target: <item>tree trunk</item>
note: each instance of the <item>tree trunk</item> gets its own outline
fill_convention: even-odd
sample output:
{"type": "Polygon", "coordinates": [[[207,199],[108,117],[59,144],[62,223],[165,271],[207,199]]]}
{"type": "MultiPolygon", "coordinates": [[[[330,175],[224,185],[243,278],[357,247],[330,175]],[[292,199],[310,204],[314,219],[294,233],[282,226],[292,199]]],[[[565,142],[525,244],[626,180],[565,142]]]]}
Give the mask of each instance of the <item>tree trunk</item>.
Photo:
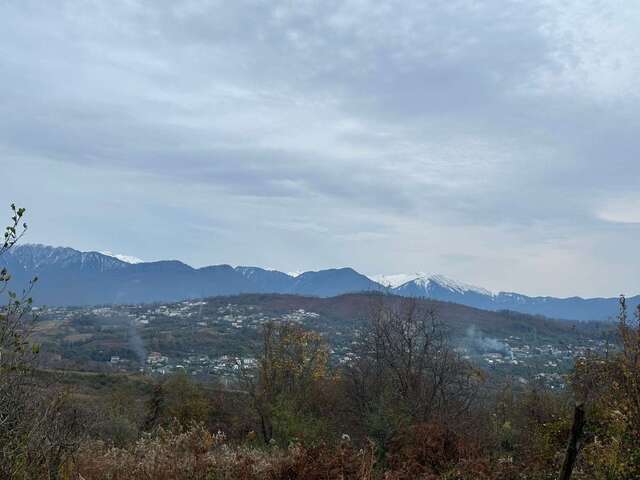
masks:
{"type": "Polygon", "coordinates": [[[562,469],[560,473],[559,480],[570,480],[576,462],[578,451],[578,445],[582,437],[585,423],[585,413],[583,404],[577,404],[574,411],[574,419],[562,469]]]}

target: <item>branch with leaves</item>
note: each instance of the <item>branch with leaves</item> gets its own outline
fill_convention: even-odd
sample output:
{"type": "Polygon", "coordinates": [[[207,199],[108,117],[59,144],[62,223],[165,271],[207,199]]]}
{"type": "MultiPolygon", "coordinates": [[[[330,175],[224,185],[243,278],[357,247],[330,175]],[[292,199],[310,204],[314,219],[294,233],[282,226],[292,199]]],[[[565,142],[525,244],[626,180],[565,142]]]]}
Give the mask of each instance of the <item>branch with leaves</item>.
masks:
{"type": "Polygon", "coordinates": [[[22,237],[25,233],[28,227],[26,223],[23,221],[26,210],[25,208],[18,208],[15,204],[11,204],[12,215],[10,224],[5,229],[3,244],[0,247],[0,256],[3,254],[16,244],[22,237]]]}

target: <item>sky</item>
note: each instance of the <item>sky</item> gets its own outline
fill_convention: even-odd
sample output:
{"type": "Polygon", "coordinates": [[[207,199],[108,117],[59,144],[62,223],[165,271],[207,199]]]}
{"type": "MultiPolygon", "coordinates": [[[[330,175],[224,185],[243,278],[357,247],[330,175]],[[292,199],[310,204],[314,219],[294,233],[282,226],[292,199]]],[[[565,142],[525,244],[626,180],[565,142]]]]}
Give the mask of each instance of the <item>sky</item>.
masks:
{"type": "Polygon", "coordinates": [[[146,260],[179,259],[195,266],[225,263],[295,271],[350,266],[365,274],[438,273],[490,289],[559,296],[608,296],[640,293],[640,188],[640,3],[635,1],[553,0],[415,0],[53,1],[0,1],[0,205],[14,202],[28,209],[29,232],[24,241],[125,254],[146,260]]]}

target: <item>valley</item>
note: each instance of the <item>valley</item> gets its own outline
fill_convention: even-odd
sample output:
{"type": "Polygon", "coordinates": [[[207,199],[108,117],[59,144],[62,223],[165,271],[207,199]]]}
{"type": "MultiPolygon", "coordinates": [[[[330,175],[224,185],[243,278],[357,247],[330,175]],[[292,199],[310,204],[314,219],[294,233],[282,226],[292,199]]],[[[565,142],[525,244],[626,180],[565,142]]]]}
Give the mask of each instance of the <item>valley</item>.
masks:
{"type": "MultiPolygon", "coordinates": [[[[118,306],[37,308],[38,319],[34,327],[34,339],[42,345],[42,366],[47,368],[101,372],[125,372],[156,376],[183,371],[200,380],[233,384],[237,376],[239,364],[255,365],[262,326],[267,322],[293,322],[321,334],[331,348],[331,362],[336,365],[347,363],[354,358],[359,337],[366,320],[381,302],[399,301],[399,297],[376,294],[351,294],[328,298],[265,294],[257,295],[249,294],[170,303],[118,306]]],[[[557,321],[511,312],[491,312],[445,302],[420,300],[432,310],[446,331],[452,345],[461,356],[497,378],[511,377],[520,384],[539,381],[553,388],[564,388],[564,375],[572,368],[576,359],[603,352],[613,344],[614,334],[612,324],[557,321]]]]}

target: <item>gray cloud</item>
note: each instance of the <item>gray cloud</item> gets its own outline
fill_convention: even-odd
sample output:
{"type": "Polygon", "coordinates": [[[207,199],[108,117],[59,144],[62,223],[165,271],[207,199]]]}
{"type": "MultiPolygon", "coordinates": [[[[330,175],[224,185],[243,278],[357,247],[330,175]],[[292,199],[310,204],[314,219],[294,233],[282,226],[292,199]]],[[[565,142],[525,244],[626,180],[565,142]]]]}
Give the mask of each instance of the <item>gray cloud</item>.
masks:
{"type": "Polygon", "coordinates": [[[291,270],[349,264],[366,272],[438,271],[491,288],[550,294],[616,294],[629,288],[638,266],[627,253],[623,263],[617,257],[638,233],[640,198],[635,183],[640,174],[638,59],[640,9],[633,2],[441,0],[428,2],[384,1],[187,1],[42,2],[26,1],[0,5],[0,164],[6,178],[0,200],[22,202],[34,213],[34,240],[122,252],[145,258],[179,257],[196,264],[219,262],[256,263],[291,270]]]}

